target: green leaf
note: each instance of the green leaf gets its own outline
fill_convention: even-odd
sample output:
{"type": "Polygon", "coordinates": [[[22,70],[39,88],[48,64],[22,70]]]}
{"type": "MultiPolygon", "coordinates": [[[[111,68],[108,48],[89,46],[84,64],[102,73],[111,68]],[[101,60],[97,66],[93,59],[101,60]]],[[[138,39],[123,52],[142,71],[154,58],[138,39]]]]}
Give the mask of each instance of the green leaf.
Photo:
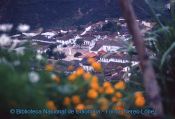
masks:
{"type": "Polygon", "coordinates": [[[166,51],[163,55],[161,60],[161,64],[160,67],[161,69],[164,64],[168,55],[175,47],[175,41],[166,51]]]}

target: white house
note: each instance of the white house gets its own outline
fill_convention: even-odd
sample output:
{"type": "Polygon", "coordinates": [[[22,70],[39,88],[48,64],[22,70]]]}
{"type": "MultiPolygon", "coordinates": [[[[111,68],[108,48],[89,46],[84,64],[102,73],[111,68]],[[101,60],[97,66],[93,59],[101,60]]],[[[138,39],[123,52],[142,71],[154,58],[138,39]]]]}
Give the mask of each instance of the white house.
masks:
{"type": "MultiPolygon", "coordinates": [[[[99,62],[109,63],[110,62],[123,63],[129,63],[131,61],[127,60],[123,59],[111,58],[101,58],[100,57],[99,62]]],[[[138,64],[138,61],[132,61],[131,60],[132,65],[138,64]]]]}
{"type": "Polygon", "coordinates": [[[82,38],[78,35],[73,37],[68,36],[70,37],[65,37],[57,39],[56,41],[57,43],[61,43],[63,45],[67,45],[71,44],[75,45],[76,44],[76,40],[80,38],[82,38]]]}
{"type": "Polygon", "coordinates": [[[106,52],[115,52],[122,47],[116,46],[103,45],[100,49],[97,50],[100,51],[102,50],[106,52]]]}
{"type": "Polygon", "coordinates": [[[50,44],[56,44],[56,42],[54,41],[50,41],[42,40],[34,39],[31,41],[37,42],[50,44]]]}
{"type": "Polygon", "coordinates": [[[50,39],[56,35],[56,33],[54,32],[44,32],[46,33],[41,33],[41,35],[47,37],[49,39],[50,39]]]}
{"type": "Polygon", "coordinates": [[[99,53],[97,52],[104,50],[102,51],[109,52],[115,52],[122,47],[124,43],[123,42],[123,41],[110,40],[106,39],[107,40],[100,40],[96,42],[94,46],[91,50],[92,52],[99,53]]]}

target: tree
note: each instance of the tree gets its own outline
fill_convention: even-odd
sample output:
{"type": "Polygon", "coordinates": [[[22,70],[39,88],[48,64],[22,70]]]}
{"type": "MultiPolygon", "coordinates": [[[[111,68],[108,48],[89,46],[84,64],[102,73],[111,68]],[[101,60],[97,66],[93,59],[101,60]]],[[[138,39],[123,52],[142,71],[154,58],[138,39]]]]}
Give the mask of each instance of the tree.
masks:
{"type": "Polygon", "coordinates": [[[74,57],[78,57],[82,55],[82,53],[78,52],[77,51],[74,55],[74,57]]]}
{"type": "Polygon", "coordinates": [[[76,42],[76,44],[80,46],[81,49],[82,44],[83,46],[84,40],[82,39],[77,39],[76,42]]]}
{"type": "Polygon", "coordinates": [[[66,43],[65,45],[64,43],[63,47],[67,47],[66,43]]]}
{"type": "Polygon", "coordinates": [[[118,23],[114,22],[108,21],[110,22],[108,22],[102,26],[102,31],[106,31],[115,32],[120,28],[118,27],[122,27],[116,24],[118,23]]]}
{"type": "Polygon", "coordinates": [[[53,50],[58,46],[56,44],[52,44],[48,46],[50,47],[49,48],[52,50],[53,50]]]}
{"type": "Polygon", "coordinates": [[[53,55],[55,60],[61,60],[65,58],[66,58],[66,56],[64,52],[55,52],[53,55]]]}
{"type": "Polygon", "coordinates": [[[46,51],[46,55],[49,59],[50,58],[53,56],[54,56],[54,51],[53,53],[54,49],[58,46],[54,44],[51,45],[49,45],[49,47],[46,51]]]}
{"type": "Polygon", "coordinates": [[[158,116],[163,117],[163,110],[162,103],[160,97],[160,91],[158,83],[156,79],[154,70],[151,63],[150,62],[146,54],[144,42],[142,33],[141,33],[137,22],[136,21],[136,16],[134,11],[130,0],[120,0],[120,4],[123,11],[124,16],[126,19],[127,25],[130,32],[133,37],[133,41],[136,47],[138,53],[139,61],[140,59],[140,64],[143,74],[144,80],[144,84],[145,90],[148,96],[146,97],[149,99],[149,103],[150,107],[154,109],[156,111],[157,115],[158,116]]]}
{"type": "Polygon", "coordinates": [[[46,55],[49,59],[50,58],[53,56],[53,52],[49,47],[46,51],[46,55]]]}

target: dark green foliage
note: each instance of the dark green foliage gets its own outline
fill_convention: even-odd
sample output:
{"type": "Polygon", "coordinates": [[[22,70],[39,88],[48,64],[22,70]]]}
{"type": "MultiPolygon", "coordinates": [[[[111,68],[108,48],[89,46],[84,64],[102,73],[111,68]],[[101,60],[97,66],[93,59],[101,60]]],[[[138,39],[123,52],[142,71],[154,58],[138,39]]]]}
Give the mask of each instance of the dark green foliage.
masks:
{"type": "Polygon", "coordinates": [[[82,55],[82,53],[78,52],[77,51],[74,55],[74,57],[78,57],[82,55]]]}
{"type": "Polygon", "coordinates": [[[119,24],[118,26],[116,22],[107,22],[107,23],[103,25],[102,30],[102,31],[106,31],[115,32],[119,30],[119,24]]]}
{"type": "Polygon", "coordinates": [[[83,46],[84,40],[82,39],[77,39],[76,42],[76,44],[80,46],[81,49],[82,44],[83,46]]]}
{"type": "Polygon", "coordinates": [[[59,60],[66,58],[66,56],[64,52],[54,52],[53,55],[55,60],[61,59],[59,60]]]}
{"type": "Polygon", "coordinates": [[[164,19],[164,23],[163,26],[159,24],[158,26],[154,26],[156,27],[151,31],[147,37],[147,42],[146,40],[147,48],[150,49],[154,54],[156,56],[152,59],[154,66],[156,70],[158,83],[160,84],[160,87],[163,98],[164,110],[166,114],[167,118],[169,115],[170,117],[175,115],[173,115],[175,109],[174,107],[175,103],[174,102],[175,98],[173,90],[174,92],[175,88],[174,89],[175,82],[175,68],[174,70],[175,64],[175,31],[174,20],[172,19],[170,23],[169,19],[166,23],[164,19]]]}
{"type": "Polygon", "coordinates": [[[10,108],[18,108],[29,109],[27,108],[34,109],[41,109],[46,108],[45,104],[48,99],[46,95],[48,91],[49,88],[46,86],[53,82],[52,81],[48,73],[42,70],[41,70],[45,62],[44,60],[40,61],[37,60],[35,56],[37,55],[31,50],[27,49],[26,50],[24,54],[25,55],[17,55],[16,52],[11,51],[11,52],[6,49],[0,48],[0,99],[0,109],[2,114],[8,112],[10,108]],[[39,77],[39,81],[37,82],[31,82],[29,78],[29,73],[31,72],[35,72],[37,73],[39,77]]]}

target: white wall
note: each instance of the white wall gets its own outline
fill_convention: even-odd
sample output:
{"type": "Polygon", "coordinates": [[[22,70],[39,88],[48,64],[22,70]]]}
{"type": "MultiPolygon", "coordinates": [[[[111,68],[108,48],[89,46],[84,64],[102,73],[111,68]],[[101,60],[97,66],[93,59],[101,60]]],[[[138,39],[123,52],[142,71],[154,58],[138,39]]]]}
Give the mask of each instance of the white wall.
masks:
{"type": "MultiPolygon", "coordinates": [[[[129,63],[131,61],[127,60],[119,59],[112,58],[108,59],[109,58],[100,58],[100,60],[98,61],[107,63],[111,62],[122,63],[129,63]]],[[[132,61],[132,63],[133,65],[138,64],[138,61],[132,61]]]]}

